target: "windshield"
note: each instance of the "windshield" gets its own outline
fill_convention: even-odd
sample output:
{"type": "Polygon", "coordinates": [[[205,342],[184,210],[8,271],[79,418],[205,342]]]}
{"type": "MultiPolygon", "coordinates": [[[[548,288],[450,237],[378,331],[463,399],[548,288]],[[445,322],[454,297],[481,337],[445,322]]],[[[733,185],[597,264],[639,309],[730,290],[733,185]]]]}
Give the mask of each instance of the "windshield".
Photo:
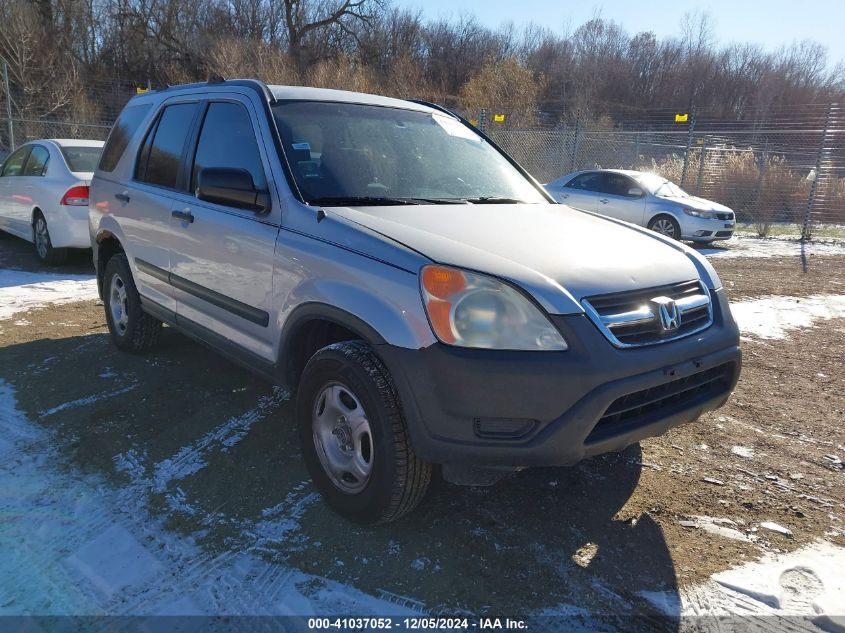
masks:
{"type": "Polygon", "coordinates": [[[643,173],[635,176],[636,180],[651,193],[657,196],[664,197],[689,197],[688,193],[670,181],[656,174],[650,173],[643,173]]]}
{"type": "Polygon", "coordinates": [[[280,103],[273,108],[286,155],[296,181],[306,201],[321,204],[391,204],[515,202],[547,203],[547,199],[492,146],[459,121],[449,116],[395,108],[342,103],[297,101],[280,103]]]}
{"type": "Polygon", "coordinates": [[[64,146],[60,148],[69,168],[73,172],[95,172],[102,151],[102,147],[76,147],[64,146]]]}

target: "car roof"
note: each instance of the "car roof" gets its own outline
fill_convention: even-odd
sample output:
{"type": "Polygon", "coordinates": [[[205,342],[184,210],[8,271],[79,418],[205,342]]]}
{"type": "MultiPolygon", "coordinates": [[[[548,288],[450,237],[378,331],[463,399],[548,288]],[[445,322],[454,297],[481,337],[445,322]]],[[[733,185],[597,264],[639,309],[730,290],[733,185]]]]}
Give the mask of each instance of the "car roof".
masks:
{"type": "Polygon", "coordinates": [[[255,90],[270,102],[290,100],[297,101],[318,101],[369,105],[398,108],[428,113],[444,113],[439,107],[413,101],[358,92],[302,86],[268,85],[256,79],[233,79],[229,80],[213,79],[206,82],[175,85],[134,96],[129,103],[146,103],[151,98],[167,96],[181,92],[206,92],[211,93],[246,87],[255,90]]]}
{"type": "Polygon", "coordinates": [[[277,100],[293,100],[316,101],[370,105],[399,108],[431,113],[438,111],[426,105],[406,100],[358,92],[332,89],[295,86],[269,85],[268,89],[277,100]]]}
{"type": "MultiPolygon", "coordinates": [[[[57,139],[44,139],[44,140],[50,141],[61,147],[103,147],[104,141],[85,139],[57,139]]],[[[30,141],[34,143],[38,141],[30,141]]]]}

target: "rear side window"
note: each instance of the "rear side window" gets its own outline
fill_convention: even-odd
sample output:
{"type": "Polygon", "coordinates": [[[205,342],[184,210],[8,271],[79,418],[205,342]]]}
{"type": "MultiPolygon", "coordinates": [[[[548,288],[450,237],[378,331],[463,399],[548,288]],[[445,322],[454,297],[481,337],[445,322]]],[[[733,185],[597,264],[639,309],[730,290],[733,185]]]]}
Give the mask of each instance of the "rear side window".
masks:
{"type": "Polygon", "coordinates": [[[136,180],[149,184],[174,189],[176,188],[180,163],[185,144],[198,104],[194,103],[180,103],[166,107],[150,130],[140,152],[136,172],[136,180]]]}
{"type": "Polygon", "coordinates": [[[18,176],[22,175],[24,163],[31,149],[31,146],[26,146],[19,149],[10,156],[5,163],[3,169],[2,176],[18,176]]]}
{"type": "Polygon", "coordinates": [[[258,190],[266,190],[267,185],[259,150],[252,124],[247,110],[241,104],[225,102],[214,102],[209,105],[198,142],[192,172],[191,191],[196,191],[198,172],[204,168],[237,168],[246,169],[251,174],[254,184],[258,190]]]}
{"type": "Polygon", "coordinates": [[[129,106],[124,109],[110,134],[103,150],[99,165],[100,170],[108,172],[113,171],[131,140],[150,108],[151,104],[129,106]]]}
{"type": "Polygon", "coordinates": [[[602,174],[593,172],[579,175],[568,182],[564,187],[590,191],[601,191],[602,174]]]}
{"type": "Polygon", "coordinates": [[[49,160],[49,152],[45,147],[38,145],[34,145],[24,168],[23,176],[43,176],[46,171],[47,164],[49,160]]]}
{"type": "Polygon", "coordinates": [[[93,172],[102,153],[102,148],[96,147],[73,147],[63,146],[61,150],[67,164],[72,172],[93,172]]]}

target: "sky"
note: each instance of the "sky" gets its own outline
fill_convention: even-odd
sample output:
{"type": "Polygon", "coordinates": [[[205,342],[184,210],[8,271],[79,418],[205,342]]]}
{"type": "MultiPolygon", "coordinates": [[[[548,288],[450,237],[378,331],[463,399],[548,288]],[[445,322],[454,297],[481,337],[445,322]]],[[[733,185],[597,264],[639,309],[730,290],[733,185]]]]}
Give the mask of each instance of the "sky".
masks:
{"type": "Polygon", "coordinates": [[[617,21],[630,33],[653,31],[659,38],[679,35],[680,21],[684,13],[706,9],[713,19],[719,43],[724,45],[733,42],[755,42],[770,50],[797,40],[812,39],[828,47],[830,66],[845,58],[845,0],[817,0],[801,2],[797,0],[710,0],[705,2],[684,0],[606,0],[599,2],[582,0],[393,0],[400,7],[421,9],[426,17],[456,17],[461,13],[473,13],[485,26],[494,27],[512,20],[517,26],[532,21],[556,30],[573,29],[600,12],[601,17],[617,21]]]}

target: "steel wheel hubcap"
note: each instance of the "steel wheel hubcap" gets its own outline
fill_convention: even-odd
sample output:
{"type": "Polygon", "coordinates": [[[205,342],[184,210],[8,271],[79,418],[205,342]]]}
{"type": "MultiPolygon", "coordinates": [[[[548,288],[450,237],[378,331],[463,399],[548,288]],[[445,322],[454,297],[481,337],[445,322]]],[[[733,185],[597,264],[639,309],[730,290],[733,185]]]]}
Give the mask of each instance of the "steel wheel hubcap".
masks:
{"type": "Polygon", "coordinates": [[[675,233],[674,225],[670,220],[666,219],[660,219],[655,222],[653,226],[653,230],[665,236],[674,237],[675,233]]]}
{"type": "Polygon", "coordinates": [[[49,242],[49,236],[46,223],[42,217],[40,217],[36,220],[35,229],[35,240],[37,252],[42,259],[47,257],[49,242]]]}
{"type": "Polygon", "coordinates": [[[124,335],[128,326],[129,318],[127,308],[127,294],[125,284],[119,275],[114,275],[111,280],[109,296],[109,306],[111,313],[114,326],[119,335],[124,335]]]}
{"type": "Polygon", "coordinates": [[[325,472],[337,488],[349,494],[355,494],[364,489],[371,475],[373,463],[373,447],[371,430],[366,413],[359,400],[351,390],[339,383],[330,383],[321,390],[316,398],[312,418],[313,437],[318,457],[325,472]]]}

